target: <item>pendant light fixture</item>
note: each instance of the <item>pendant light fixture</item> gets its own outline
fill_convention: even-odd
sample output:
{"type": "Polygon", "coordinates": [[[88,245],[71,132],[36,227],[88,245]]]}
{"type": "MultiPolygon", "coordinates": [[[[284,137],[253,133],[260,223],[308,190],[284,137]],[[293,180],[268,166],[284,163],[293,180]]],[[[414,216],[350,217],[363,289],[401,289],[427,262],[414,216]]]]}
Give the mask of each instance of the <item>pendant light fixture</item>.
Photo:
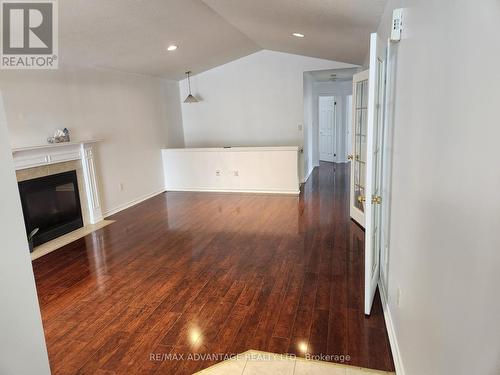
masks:
{"type": "Polygon", "coordinates": [[[184,101],[184,103],[195,103],[199,101],[191,93],[190,79],[191,71],[187,71],[185,74],[187,75],[189,91],[189,93],[188,95],[184,101]]]}

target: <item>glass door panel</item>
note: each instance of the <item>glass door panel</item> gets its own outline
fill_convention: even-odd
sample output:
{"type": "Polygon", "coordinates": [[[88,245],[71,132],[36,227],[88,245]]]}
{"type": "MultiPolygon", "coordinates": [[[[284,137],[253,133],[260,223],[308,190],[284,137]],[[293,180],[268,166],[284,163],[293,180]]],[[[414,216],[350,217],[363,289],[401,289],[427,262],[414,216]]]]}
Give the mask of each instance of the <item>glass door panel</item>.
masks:
{"type": "Polygon", "coordinates": [[[356,83],[355,89],[356,93],[354,106],[355,116],[354,143],[353,172],[354,174],[354,206],[363,214],[365,210],[365,179],[366,157],[366,146],[367,108],[368,84],[368,80],[364,79],[356,83]]]}

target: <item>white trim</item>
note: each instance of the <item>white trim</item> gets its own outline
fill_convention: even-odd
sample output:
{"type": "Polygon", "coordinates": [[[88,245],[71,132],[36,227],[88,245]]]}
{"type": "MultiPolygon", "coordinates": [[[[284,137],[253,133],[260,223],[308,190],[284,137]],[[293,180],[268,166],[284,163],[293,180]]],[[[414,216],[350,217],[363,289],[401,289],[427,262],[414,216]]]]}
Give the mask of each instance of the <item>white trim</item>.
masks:
{"type": "Polygon", "coordinates": [[[169,148],[164,150],[171,150],[187,152],[246,152],[253,151],[251,152],[272,151],[299,151],[299,146],[285,146],[255,147],[233,147],[227,146],[229,147],[223,147],[201,148],[169,148]]]}
{"type": "Polygon", "coordinates": [[[132,207],[149,199],[160,194],[164,193],[166,190],[163,188],[159,190],[149,194],[144,195],[138,198],[128,202],[106,211],[103,213],[103,217],[106,219],[110,216],[115,214],[128,208],[132,207]]]}
{"type": "Polygon", "coordinates": [[[384,317],[389,339],[393,360],[394,362],[396,375],[405,375],[405,372],[397,339],[396,333],[389,306],[386,292],[382,284],[379,279],[378,285],[383,309],[384,317]]]}
{"type": "Polygon", "coordinates": [[[48,143],[41,145],[30,146],[14,147],[12,149],[12,153],[14,154],[26,151],[29,151],[43,149],[60,148],[60,147],[64,148],[74,146],[78,147],[82,144],[90,144],[100,142],[103,140],[95,139],[91,140],[87,140],[67,142],[53,143],[48,143]]]}
{"type": "Polygon", "coordinates": [[[95,172],[96,168],[95,166],[93,149],[91,144],[83,144],[82,142],[80,153],[83,170],[86,194],[87,196],[90,219],[90,223],[94,224],[97,223],[103,219],[99,195],[97,176],[95,172]]]}
{"type": "Polygon", "coordinates": [[[294,191],[262,190],[240,189],[242,190],[234,189],[213,189],[193,188],[189,188],[175,189],[169,188],[165,190],[168,192],[200,192],[223,193],[240,193],[263,194],[269,194],[292,195],[299,195],[301,190],[294,191]]]}
{"type": "Polygon", "coordinates": [[[84,178],[84,183],[89,215],[89,220],[90,224],[95,224],[99,222],[103,219],[101,209],[98,186],[99,186],[94,159],[93,145],[100,140],[86,140],[75,142],[66,142],[13,148],[12,153],[15,169],[20,170],[77,160],[81,162],[84,178]]]}

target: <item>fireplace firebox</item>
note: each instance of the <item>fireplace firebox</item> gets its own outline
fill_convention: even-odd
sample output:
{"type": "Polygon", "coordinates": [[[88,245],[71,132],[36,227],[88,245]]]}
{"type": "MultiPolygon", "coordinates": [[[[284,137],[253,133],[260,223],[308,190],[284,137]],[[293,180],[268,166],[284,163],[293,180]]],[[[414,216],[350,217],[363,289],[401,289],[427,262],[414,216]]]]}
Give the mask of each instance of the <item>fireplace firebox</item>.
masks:
{"type": "Polygon", "coordinates": [[[40,245],[48,241],[70,232],[83,226],[83,223],[76,170],[18,182],[25,224],[27,233],[31,233],[35,228],[40,229],[33,239],[34,246],[40,245]]]}

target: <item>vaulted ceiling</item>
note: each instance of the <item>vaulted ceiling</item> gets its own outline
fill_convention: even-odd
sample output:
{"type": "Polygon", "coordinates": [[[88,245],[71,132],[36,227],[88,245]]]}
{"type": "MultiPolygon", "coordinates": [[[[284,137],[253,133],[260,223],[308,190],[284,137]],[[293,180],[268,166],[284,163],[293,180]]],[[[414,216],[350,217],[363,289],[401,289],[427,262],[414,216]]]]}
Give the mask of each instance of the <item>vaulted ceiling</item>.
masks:
{"type": "Polygon", "coordinates": [[[92,66],[173,79],[182,79],[187,69],[197,73],[263,49],[268,49],[357,64],[361,64],[368,48],[369,33],[376,29],[385,4],[386,0],[65,0],[59,2],[59,49],[61,66],[92,66]],[[168,53],[166,47],[170,44],[178,44],[178,50],[168,53]],[[305,34],[304,39],[292,36],[293,31],[305,34]]]}

